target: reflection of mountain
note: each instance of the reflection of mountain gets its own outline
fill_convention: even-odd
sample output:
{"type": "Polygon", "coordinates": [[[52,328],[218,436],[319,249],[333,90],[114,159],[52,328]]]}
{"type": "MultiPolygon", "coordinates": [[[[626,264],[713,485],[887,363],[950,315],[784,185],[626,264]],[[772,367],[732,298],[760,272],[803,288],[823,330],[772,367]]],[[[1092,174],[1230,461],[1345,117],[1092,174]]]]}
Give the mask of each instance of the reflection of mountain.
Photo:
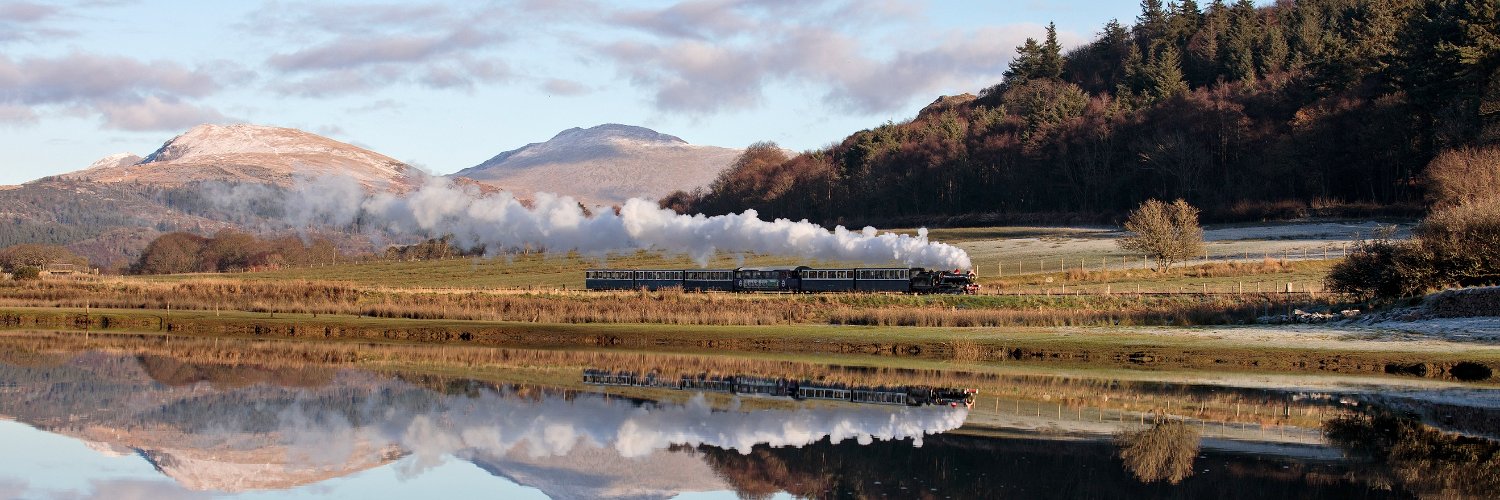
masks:
{"type": "MultiPolygon", "coordinates": [[[[739,408],[711,407],[702,397],[674,403],[572,391],[536,385],[508,385],[442,376],[185,362],[166,351],[113,343],[109,353],[60,354],[61,349],[0,349],[0,418],[12,418],[47,431],[83,440],[89,449],[134,462],[147,477],[162,481],[146,464],[173,480],[172,488],[233,491],[348,485],[382,474],[406,480],[448,477],[437,468],[461,469],[478,481],[465,487],[524,484],[556,498],[667,498],[683,492],[730,489],[747,498],[784,492],[813,497],[976,498],[1003,497],[1350,497],[1379,498],[1407,496],[1408,490],[1337,456],[1252,453],[1209,446],[1191,458],[1193,474],[1177,486],[1141,484],[1124,466],[1109,443],[1077,439],[1052,428],[1022,434],[1007,426],[1007,438],[948,432],[983,413],[983,403],[971,410],[930,407],[914,408],[822,403],[809,407],[751,397],[739,408]],[[353,475],[376,467],[379,473],[353,475]]],[[[1443,459],[1435,468],[1462,480],[1466,462],[1443,459]]],[[[558,374],[551,369],[533,372],[514,366],[520,376],[541,381],[558,374]]],[[[1073,385],[1059,381],[1014,390],[1074,390],[1073,385]]],[[[172,340],[174,351],[204,359],[189,341],[172,340]]],[[[1276,399],[1277,412],[1296,411],[1296,400],[1276,399]]],[[[530,367],[543,358],[515,355],[530,367]]],[[[1056,415],[1066,408],[1050,405],[1042,408],[1056,415]]],[[[1,445],[0,457],[16,457],[1,445]]],[[[632,387],[625,393],[651,394],[632,387]]],[[[0,443],[9,437],[0,426],[0,443]]]]}
{"type": "Polygon", "coordinates": [[[190,489],[229,491],[291,488],[397,461],[398,469],[414,474],[456,457],[562,498],[649,498],[670,496],[676,492],[723,488],[724,484],[702,461],[670,450],[702,446],[747,452],[755,445],[800,446],[823,440],[862,442],[914,439],[959,427],[967,412],[946,408],[828,408],[763,411],[721,411],[710,408],[700,397],[684,405],[646,403],[597,395],[531,390],[522,395],[514,388],[478,383],[445,386],[443,393],[365,372],[312,372],[311,378],[291,369],[278,379],[255,367],[202,366],[155,356],[130,357],[90,353],[58,365],[23,366],[0,363],[0,383],[7,387],[0,414],[58,433],[101,444],[106,449],[132,448],[155,468],[190,489]],[[290,382],[300,387],[273,386],[260,381],[290,382]]]}
{"type": "Polygon", "coordinates": [[[482,454],[470,458],[471,462],[494,475],[537,488],[552,498],[588,498],[643,499],[670,498],[682,492],[725,490],[731,488],[710,466],[697,456],[679,451],[657,450],[646,456],[627,459],[611,448],[578,447],[563,455],[549,456],[533,456],[519,449],[499,458],[482,454]]]}

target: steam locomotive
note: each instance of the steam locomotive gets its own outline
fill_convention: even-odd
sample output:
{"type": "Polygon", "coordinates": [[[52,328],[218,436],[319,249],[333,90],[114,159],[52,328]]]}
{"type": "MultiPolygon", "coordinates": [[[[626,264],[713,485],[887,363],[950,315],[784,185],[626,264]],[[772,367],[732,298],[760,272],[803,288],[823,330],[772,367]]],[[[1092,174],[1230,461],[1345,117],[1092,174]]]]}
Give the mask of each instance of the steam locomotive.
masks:
{"type": "Polygon", "coordinates": [[[585,271],[585,283],[588,290],[654,290],[676,288],[688,291],[759,292],[783,292],[800,293],[823,292],[888,292],[922,294],[975,294],[979,288],[973,271],[928,270],[921,268],[864,268],[818,269],[805,266],[752,268],[679,270],[630,270],[590,269],[585,271]]]}

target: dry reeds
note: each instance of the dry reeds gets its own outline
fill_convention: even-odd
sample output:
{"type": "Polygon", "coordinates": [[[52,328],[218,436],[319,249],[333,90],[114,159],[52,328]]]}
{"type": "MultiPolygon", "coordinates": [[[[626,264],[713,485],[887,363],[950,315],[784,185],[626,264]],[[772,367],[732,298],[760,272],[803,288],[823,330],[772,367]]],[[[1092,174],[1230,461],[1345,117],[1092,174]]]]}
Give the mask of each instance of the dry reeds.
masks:
{"type": "MultiPolygon", "coordinates": [[[[343,284],[305,281],[252,282],[207,278],[168,283],[129,280],[13,282],[0,284],[0,307],[45,307],[180,310],[345,315],[403,319],[499,321],[584,324],[760,325],[817,324],[954,327],[1215,324],[1247,322],[1269,306],[1281,306],[1288,298],[1251,295],[1229,298],[1165,298],[1125,295],[1042,298],[972,297],[921,297],[882,294],[756,295],[686,293],[680,290],[609,292],[520,292],[512,290],[413,290],[357,287],[343,284]]],[[[1265,263],[1258,267],[1273,271],[1280,263],[1265,263]]]]}

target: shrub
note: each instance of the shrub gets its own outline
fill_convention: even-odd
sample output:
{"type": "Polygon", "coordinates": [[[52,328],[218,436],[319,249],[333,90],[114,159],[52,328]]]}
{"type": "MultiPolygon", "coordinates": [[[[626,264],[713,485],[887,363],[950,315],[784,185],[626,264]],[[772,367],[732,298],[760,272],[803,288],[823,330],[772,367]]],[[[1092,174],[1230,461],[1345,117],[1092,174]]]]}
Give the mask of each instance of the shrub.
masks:
{"type": "Polygon", "coordinates": [[[1425,172],[1428,191],[1428,196],[1437,207],[1445,207],[1500,197],[1500,145],[1479,148],[1465,148],[1446,151],[1434,158],[1429,164],[1425,172]]]}
{"type": "Polygon", "coordinates": [[[1363,300],[1378,298],[1389,299],[1417,295],[1426,291],[1431,285],[1433,274],[1430,257],[1424,255],[1421,246],[1411,241],[1395,241],[1382,239],[1359,243],[1350,255],[1332,267],[1325,279],[1325,286],[1329,291],[1348,294],[1363,300]]]}
{"type": "Polygon", "coordinates": [[[1380,298],[1386,299],[1413,296],[1447,285],[1485,285],[1500,282],[1500,198],[1474,202],[1467,202],[1434,211],[1415,231],[1416,239],[1408,241],[1377,240],[1363,243],[1345,260],[1333,266],[1325,281],[1328,290],[1350,294],[1363,299],[1380,298]]]}
{"type": "Polygon", "coordinates": [[[15,280],[36,280],[40,279],[41,268],[31,266],[22,266],[16,268],[13,274],[15,280]]]}
{"type": "Polygon", "coordinates": [[[82,267],[89,263],[86,259],[61,246],[32,244],[22,244],[0,249],[0,267],[15,269],[25,266],[26,267],[44,268],[50,264],[69,264],[82,267]]]}
{"type": "Polygon", "coordinates": [[[1435,284],[1456,284],[1468,286],[1493,284],[1500,280],[1500,198],[1464,202],[1457,205],[1435,210],[1415,231],[1417,237],[1426,254],[1432,256],[1435,284]]]}

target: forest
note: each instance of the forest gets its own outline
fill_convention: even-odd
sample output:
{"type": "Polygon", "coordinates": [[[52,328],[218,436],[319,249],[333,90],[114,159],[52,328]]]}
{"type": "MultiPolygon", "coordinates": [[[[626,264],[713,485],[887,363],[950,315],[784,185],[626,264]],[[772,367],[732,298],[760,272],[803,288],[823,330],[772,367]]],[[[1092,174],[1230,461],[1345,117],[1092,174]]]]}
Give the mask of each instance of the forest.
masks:
{"type": "Polygon", "coordinates": [[[1426,206],[1425,167],[1441,152],[1494,150],[1500,133],[1500,2],[1481,0],[1308,0],[1257,6],[1249,0],[1234,3],[1145,0],[1132,26],[1110,21],[1091,43],[1063,52],[1051,25],[1044,40],[1029,39],[1019,48],[1002,81],[978,93],[940,98],[912,119],[857,132],[835,145],[790,156],[772,143],[756,143],[706,190],[672,193],[660,203],[681,212],[721,213],[753,209],[766,216],[845,224],[953,221],[957,224],[1032,220],[1117,222],[1124,213],[1146,199],[1183,199],[1201,208],[1207,221],[1254,220],[1321,215],[1420,215],[1426,206]]]}

